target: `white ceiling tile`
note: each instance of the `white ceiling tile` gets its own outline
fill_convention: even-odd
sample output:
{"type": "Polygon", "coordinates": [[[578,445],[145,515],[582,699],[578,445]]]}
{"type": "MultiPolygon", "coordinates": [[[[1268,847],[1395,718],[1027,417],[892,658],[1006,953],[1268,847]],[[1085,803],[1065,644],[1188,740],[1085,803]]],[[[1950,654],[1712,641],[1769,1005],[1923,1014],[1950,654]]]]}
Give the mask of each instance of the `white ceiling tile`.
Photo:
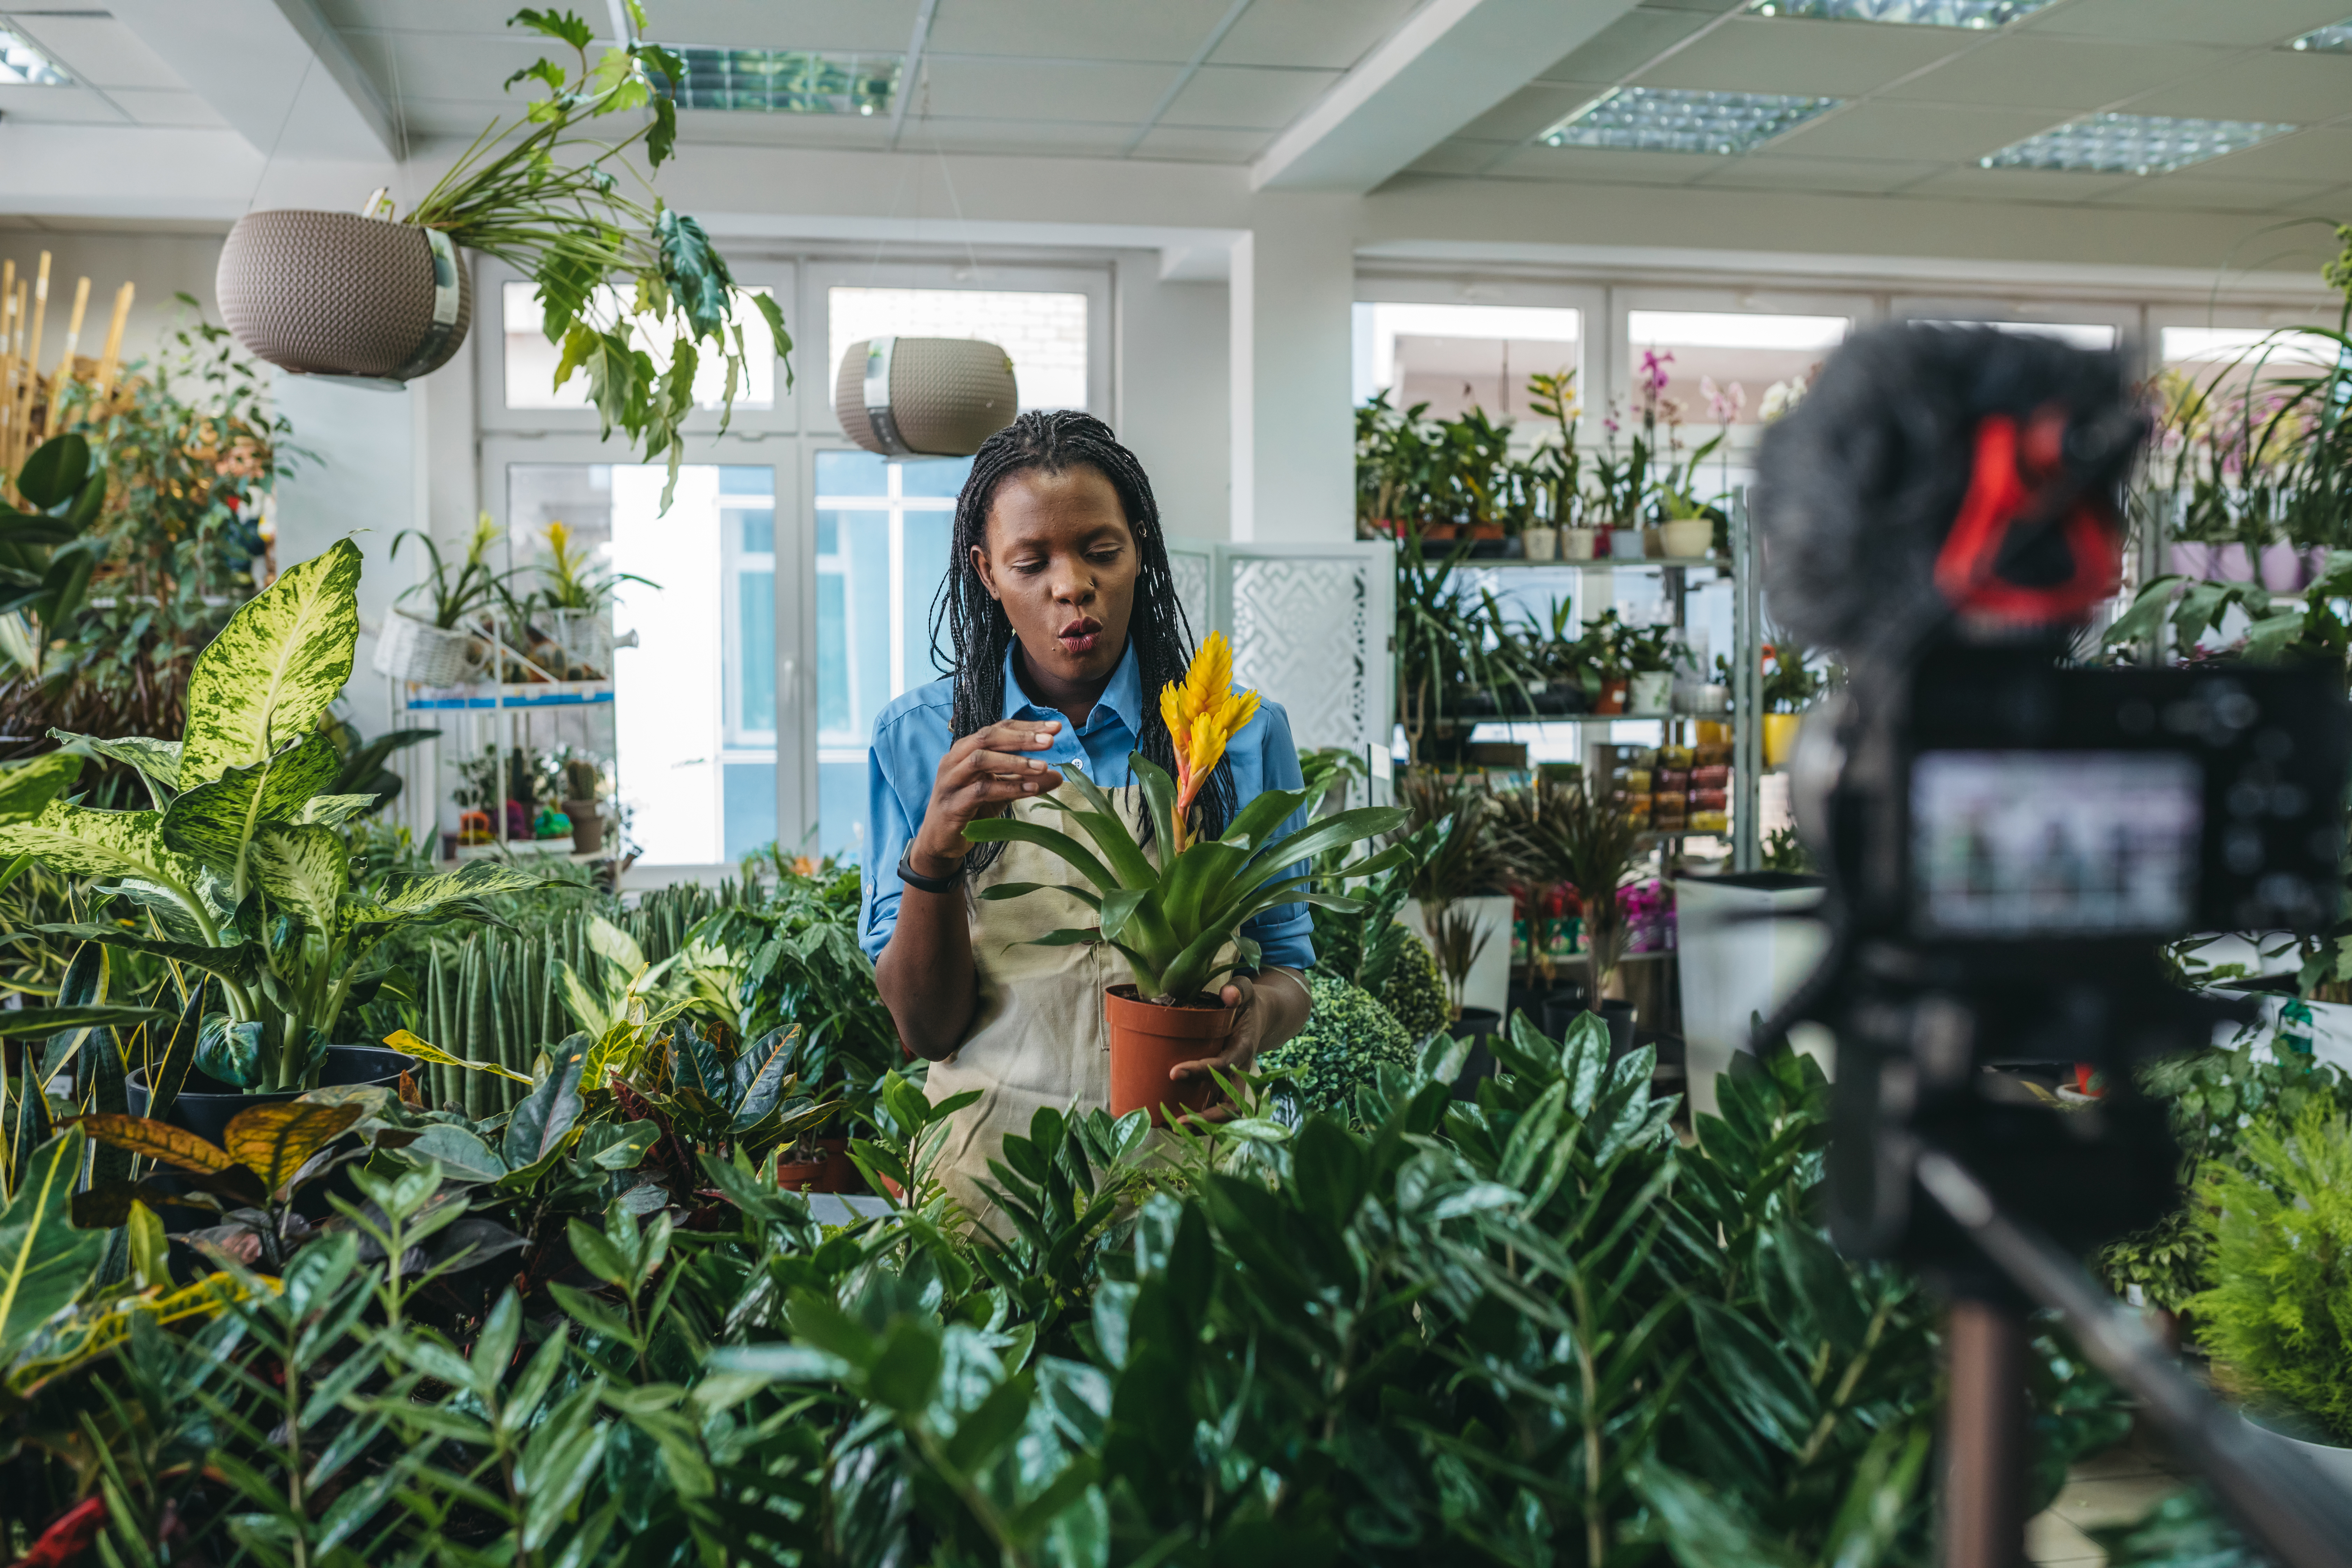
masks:
{"type": "Polygon", "coordinates": [[[2305,206],[2328,190],[2325,183],[2189,177],[2186,172],[2137,179],[2093,199],[2092,205],[2166,210],[2201,210],[2221,212],[2263,211],[2305,206]]]}
{"type": "Polygon", "coordinates": [[[345,34],[345,43],[388,107],[405,98],[465,99],[502,105],[504,113],[520,114],[532,99],[546,96],[546,88],[535,82],[516,83],[510,91],[502,88],[509,77],[543,57],[568,69],[573,64],[567,50],[551,39],[521,34],[457,35],[437,33],[375,31],[345,34]]]}
{"type": "Polygon", "coordinates": [[[1950,106],[1880,100],[1860,103],[1805,124],[1771,143],[1774,153],[1807,157],[1909,160],[1972,164],[1979,157],[2051,126],[2059,118],[2042,110],[1950,106]]]}
{"type": "Polygon", "coordinates": [[[207,100],[191,90],[109,89],[108,96],[138,124],[164,127],[218,129],[229,123],[207,100]]]}
{"type": "Polygon", "coordinates": [[[12,17],[7,24],[82,83],[102,89],[123,88],[185,90],[188,86],[128,26],[107,16],[32,16],[12,17]]]}
{"type": "Polygon", "coordinates": [[[1353,65],[1391,33],[1414,8],[1414,0],[1258,0],[1244,14],[1210,58],[1219,64],[1290,65],[1344,69],[1353,65]]]}
{"type": "Polygon", "coordinates": [[[1475,141],[1516,142],[1531,140],[1609,89],[1600,83],[1577,86],[1537,82],[1522,89],[1457,132],[1457,136],[1475,141]]]}
{"type": "Polygon", "coordinates": [[[1493,177],[1681,185],[1709,171],[1718,160],[1715,155],[1624,151],[1537,145],[1519,150],[1496,165],[1490,173],[1493,177]]]}
{"type": "Polygon", "coordinates": [[[0,86],[0,119],[25,123],[125,123],[124,116],[96,91],[79,87],[31,87],[0,86]]]}
{"type": "Polygon", "coordinates": [[[1262,131],[1210,129],[1164,125],[1154,127],[1131,155],[1145,159],[1238,165],[1252,161],[1271,140],[1271,132],[1262,131]]]}
{"type": "Polygon", "coordinates": [[[1975,36],[1951,29],[1748,16],[1735,17],[1636,78],[1643,85],[1691,89],[1848,97],[1862,95],[1980,42],[1975,36]]]}
{"type": "Polygon", "coordinates": [[[1177,79],[1177,66],[1049,60],[1015,60],[931,56],[925,64],[926,86],[916,86],[915,107],[942,117],[1045,121],[1138,123],[1177,79]]]}
{"type": "Polygon", "coordinates": [[[2254,46],[2281,43],[2312,28],[2345,19],[2345,0],[2067,0],[2018,24],[2021,30],[2036,33],[2254,46]]]}
{"type": "Polygon", "coordinates": [[[1906,189],[1906,195],[2002,202],[2076,204],[2092,201],[2119,188],[2133,176],[2016,169],[1988,170],[1971,167],[1949,170],[1906,189]]]}
{"type": "Polygon", "coordinates": [[[2283,51],[2264,51],[2137,98],[2124,106],[2129,112],[2312,124],[2352,115],[2352,56],[2283,51]]]}
{"type": "MultiPolygon", "coordinates": [[[[484,5],[476,0],[318,0],[322,16],[339,30],[402,31],[509,36],[523,31],[505,25],[515,10],[507,6],[484,5]]],[[[592,5],[578,8],[593,26],[602,31],[610,31],[604,7],[592,5]]],[[[673,7],[665,4],[663,11],[666,16],[673,7]]]]}
{"type": "Polygon", "coordinates": [[[1703,175],[1695,184],[1706,187],[1835,194],[1885,193],[1936,174],[1948,165],[1924,162],[1818,159],[1751,155],[1719,160],[1721,166],[1703,175]]]}
{"type": "Polygon", "coordinates": [[[1205,43],[1229,7],[1229,0],[1154,0],[1117,4],[1095,0],[940,0],[929,37],[930,47],[943,53],[1086,59],[1187,62],[1205,43]]]}
{"type": "Polygon", "coordinates": [[[422,99],[411,96],[403,100],[396,119],[411,139],[439,137],[461,138],[468,142],[481,132],[500,112],[511,112],[510,106],[473,99],[422,99]]]}
{"type": "Polygon", "coordinates": [[[1185,84],[1161,119],[1175,125],[1272,131],[1286,126],[1329,88],[1342,74],[1336,70],[1204,66],[1185,84]]]}
{"type": "Polygon", "coordinates": [[[1538,74],[1539,80],[1571,82],[1599,81],[1616,82],[1636,72],[1665,50],[1699,30],[1713,19],[1710,16],[1685,10],[1659,8],[1644,5],[1628,13],[1606,27],[1599,35],[1538,74]]]}
{"type": "Polygon", "coordinates": [[[1134,134],[1131,124],[1091,124],[1065,121],[935,119],[919,127],[910,121],[902,145],[926,146],[936,134],[939,146],[949,152],[1097,157],[1116,156],[1134,134]]]}
{"type": "Polygon", "coordinates": [[[2106,107],[2160,85],[2216,68],[2231,58],[2229,52],[2210,46],[2104,42],[2012,32],[1988,41],[1982,47],[1888,89],[1887,97],[1956,104],[2010,106],[2078,112],[2106,107]]]}
{"type": "Polygon", "coordinates": [[[874,51],[904,52],[910,39],[919,0],[761,0],[753,5],[740,0],[656,0],[649,5],[646,36],[658,41],[721,47],[803,50],[824,52],[874,51]]]}

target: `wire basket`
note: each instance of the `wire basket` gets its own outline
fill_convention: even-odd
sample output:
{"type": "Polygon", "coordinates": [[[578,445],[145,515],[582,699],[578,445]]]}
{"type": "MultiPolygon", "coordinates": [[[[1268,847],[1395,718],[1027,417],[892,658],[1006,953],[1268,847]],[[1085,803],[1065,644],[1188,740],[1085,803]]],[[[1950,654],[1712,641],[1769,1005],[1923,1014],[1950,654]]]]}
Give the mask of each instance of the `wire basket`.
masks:
{"type": "Polygon", "coordinates": [[[486,650],[471,633],[439,628],[396,611],[388,616],[374,650],[373,667],[377,673],[430,687],[446,687],[468,683],[478,679],[486,650]]]}

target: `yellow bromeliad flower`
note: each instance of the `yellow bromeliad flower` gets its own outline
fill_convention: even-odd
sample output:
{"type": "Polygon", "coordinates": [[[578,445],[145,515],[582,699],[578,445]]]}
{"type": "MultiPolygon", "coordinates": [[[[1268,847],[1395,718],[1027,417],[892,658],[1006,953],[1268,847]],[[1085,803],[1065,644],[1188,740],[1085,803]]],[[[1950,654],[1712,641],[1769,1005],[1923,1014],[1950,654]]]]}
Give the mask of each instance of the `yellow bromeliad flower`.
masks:
{"type": "Polygon", "coordinates": [[[1160,695],[1161,714],[1171,736],[1177,768],[1176,850],[1181,853],[1185,842],[1185,818],[1195,798],[1224,753],[1228,742],[1255,716],[1260,699],[1255,689],[1233,693],[1231,648],[1220,632],[1212,632],[1199,647],[1183,679],[1167,684],[1160,695]]]}

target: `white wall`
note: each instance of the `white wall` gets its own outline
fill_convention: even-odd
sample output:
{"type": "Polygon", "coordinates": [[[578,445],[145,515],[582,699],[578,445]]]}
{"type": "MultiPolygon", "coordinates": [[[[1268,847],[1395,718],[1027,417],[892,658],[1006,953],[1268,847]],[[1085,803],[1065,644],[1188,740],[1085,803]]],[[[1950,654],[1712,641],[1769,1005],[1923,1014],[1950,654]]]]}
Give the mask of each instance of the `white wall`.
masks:
{"type": "Polygon", "coordinates": [[[151,232],[52,232],[30,226],[0,226],[0,257],[16,261],[20,278],[34,275],[43,250],[51,254],[50,287],[41,359],[44,371],[53,369],[61,353],[78,278],[88,277],[91,287],[78,352],[96,357],[102,350],[117,289],[126,280],[135,285],[121,356],[125,363],[175,347],[168,341],[195,316],[176,295],[193,295],[207,319],[218,325],[220,318],[214,294],[215,273],[226,225],[162,225],[151,232]]]}
{"type": "Polygon", "coordinates": [[[1166,531],[1174,536],[1215,540],[1229,538],[1230,479],[1227,289],[1221,283],[1162,280],[1158,252],[1123,252],[1116,263],[1114,302],[1115,422],[1122,440],[1134,450],[1152,482],[1166,531]]]}

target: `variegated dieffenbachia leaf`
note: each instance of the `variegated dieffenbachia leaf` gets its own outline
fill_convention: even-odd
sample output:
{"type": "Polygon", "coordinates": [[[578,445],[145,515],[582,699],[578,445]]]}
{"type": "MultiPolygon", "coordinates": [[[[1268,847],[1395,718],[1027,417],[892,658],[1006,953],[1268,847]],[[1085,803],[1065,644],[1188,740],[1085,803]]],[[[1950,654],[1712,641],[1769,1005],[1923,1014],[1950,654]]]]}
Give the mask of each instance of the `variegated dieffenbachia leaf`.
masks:
{"type": "Polygon", "coordinates": [[[169,801],[154,793],[157,785],[166,794],[176,792],[182,749],[182,742],[142,737],[108,739],[52,728],[48,735],[65,744],[79,744],[92,752],[134,768],[149,784],[159,810],[169,801]]]}
{"type": "Polygon", "coordinates": [[[367,810],[379,797],[374,794],[356,795],[318,795],[307,803],[296,820],[302,825],[341,826],[367,810]]]}
{"type": "Polygon", "coordinates": [[[362,560],[356,546],[343,539],[318,556],[286,569],[268,590],[244,605],[194,662],[186,699],[188,717],[178,778],[183,789],[208,784],[231,768],[252,767],[313,729],[351,676],[359,628],[357,589],[362,560]]]}
{"type": "Polygon", "coordinates": [[[488,894],[522,890],[541,886],[542,879],[530,873],[486,860],[477,860],[454,872],[415,879],[376,904],[346,907],[341,922],[345,929],[371,926],[388,927],[428,914],[447,904],[488,894]]]}
{"type": "Polygon", "coordinates": [[[340,760],[327,738],[313,731],[295,744],[250,767],[231,767],[215,780],[184,792],[163,816],[163,834],[167,847],[193,857],[235,882],[254,836],[265,825],[295,823],[304,808],[339,771],[340,760]]]}
{"type": "Polygon", "coordinates": [[[192,859],[169,849],[162,832],[163,814],[153,811],[102,811],[54,801],[30,821],[0,822],[0,854],[30,854],[55,870],[74,876],[133,878],[192,900],[201,867],[192,859]]]}
{"type": "Polygon", "coordinates": [[[26,820],[37,816],[77,778],[83,759],[68,753],[52,752],[0,771],[0,823],[26,820]]]}
{"type": "Polygon", "coordinates": [[[250,864],[257,881],[273,900],[299,911],[318,931],[333,932],[349,877],[348,856],[340,837],[333,829],[320,826],[263,826],[255,837],[250,851],[250,864]]]}

